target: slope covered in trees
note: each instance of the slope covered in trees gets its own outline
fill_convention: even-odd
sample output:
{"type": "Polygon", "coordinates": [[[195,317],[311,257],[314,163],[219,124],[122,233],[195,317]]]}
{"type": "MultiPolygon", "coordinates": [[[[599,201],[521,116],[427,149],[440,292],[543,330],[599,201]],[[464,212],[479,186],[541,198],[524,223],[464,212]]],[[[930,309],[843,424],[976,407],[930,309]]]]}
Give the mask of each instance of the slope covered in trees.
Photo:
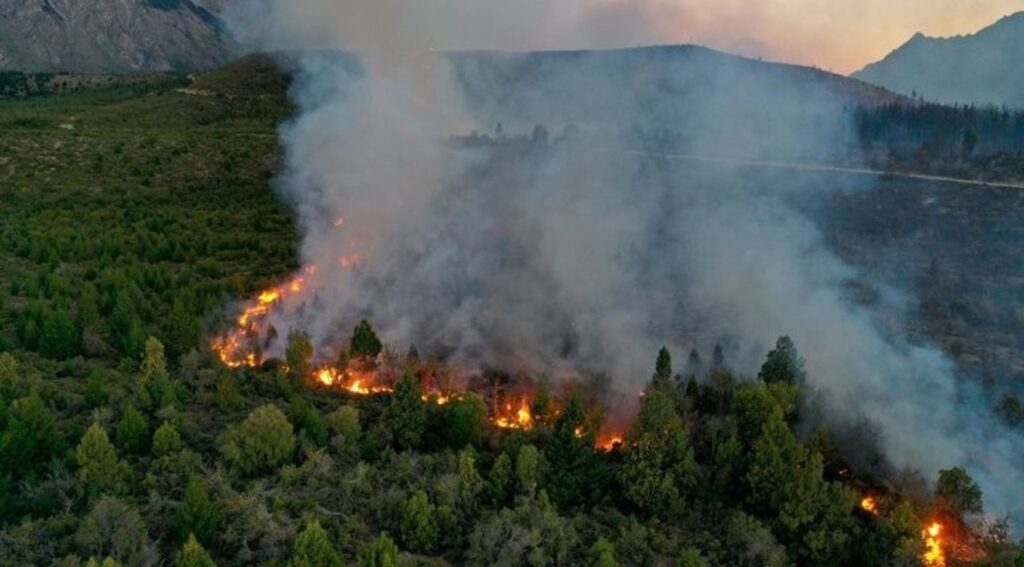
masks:
{"type": "MultiPolygon", "coordinates": [[[[622,443],[606,451],[594,448],[602,420],[599,376],[533,392],[530,429],[497,429],[487,419],[487,399],[468,393],[442,404],[422,399],[422,376],[442,363],[414,352],[403,358],[379,342],[369,320],[351,332],[350,354],[401,375],[392,393],[355,396],[318,388],[300,368],[311,356],[296,332],[285,366],[278,361],[240,370],[227,369],[206,346],[206,337],[229,298],[250,295],[296,269],[291,217],[268,187],[278,159],[276,126],[289,112],[281,89],[221,92],[214,75],[197,94],[178,79],[144,88],[124,85],[83,93],[0,102],[3,186],[0,224],[0,565],[409,565],[913,564],[928,550],[920,529],[937,515],[950,527],[978,509],[978,488],[964,472],[953,468],[922,493],[897,493],[846,463],[840,443],[827,430],[797,436],[806,389],[799,346],[781,339],[758,376],[736,376],[722,353],[694,353],[680,370],[667,351],[650,354],[653,375],[622,443]],[[877,499],[877,515],[860,502],[868,494],[877,499]]],[[[970,545],[991,563],[1010,565],[1021,551],[994,529],[970,545]]]]}

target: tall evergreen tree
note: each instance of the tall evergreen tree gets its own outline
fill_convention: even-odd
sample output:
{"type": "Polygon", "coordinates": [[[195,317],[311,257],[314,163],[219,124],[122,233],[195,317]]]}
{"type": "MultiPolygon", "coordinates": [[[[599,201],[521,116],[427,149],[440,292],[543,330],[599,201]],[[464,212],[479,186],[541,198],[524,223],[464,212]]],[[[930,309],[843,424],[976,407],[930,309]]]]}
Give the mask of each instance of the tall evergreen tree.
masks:
{"type": "Polygon", "coordinates": [[[799,355],[793,342],[787,335],[779,338],[774,349],[769,352],[766,360],[760,370],[758,377],[766,383],[795,383],[802,382],[805,378],[804,367],[804,361],[799,355]]]}
{"type": "Polygon", "coordinates": [[[197,540],[194,535],[190,535],[178,554],[175,560],[175,567],[218,567],[209,554],[197,540]]]}
{"type": "Polygon", "coordinates": [[[364,319],[355,327],[350,343],[350,353],[353,358],[374,359],[379,355],[383,348],[382,344],[369,322],[364,319]]]}
{"type": "Polygon", "coordinates": [[[307,523],[305,527],[295,540],[293,555],[291,563],[292,567],[342,567],[343,561],[331,543],[327,533],[316,520],[307,523]]]}
{"type": "Polygon", "coordinates": [[[697,466],[682,419],[676,412],[672,399],[665,393],[656,390],[645,395],[639,413],[627,438],[624,463],[619,473],[620,483],[624,495],[636,505],[649,513],[669,517],[679,513],[684,500],[691,495],[697,484],[697,466]]]}
{"type": "Polygon", "coordinates": [[[205,485],[198,476],[192,476],[189,480],[183,501],[175,514],[175,529],[180,538],[186,534],[208,544],[214,541],[220,525],[220,508],[211,498],[205,485]]]}
{"type": "Polygon", "coordinates": [[[115,447],[110,441],[104,428],[99,423],[93,423],[84,434],[75,452],[78,467],[78,478],[86,492],[90,495],[107,494],[116,495],[125,494],[129,491],[130,485],[131,470],[127,463],[118,459],[115,447]]]}
{"type": "Polygon", "coordinates": [[[159,340],[154,337],[150,337],[145,341],[144,350],[144,354],[140,369],[139,378],[140,382],[144,387],[152,381],[167,379],[166,359],[164,346],[159,340]]]}
{"type": "Polygon", "coordinates": [[[652,384],[655,389],[659,389],[665,391],[671,386],[672,370],[672,362],[670,353],[666,347],[662,347],[659,351],[656,362],[655,372],[652,379],[652,384]]]}
{"type": "Polygon", "coordinates": [[[359,567],[399,567],[399,554],[398,549],[394,542],[386,533],[383,533],[369,545],[363,548],[359,554],[359,567]]]}
{"type": "Polygon", "coordinates": [[[392,441],[398,449],[413,449],[420,445],[426,426],[427,417],[425,404],[422,399],[421,387],[419,381],[409,372],[405,372],[395,387],[390,404],[385,410],[382,416],[382,423],[389,433],[392,441]]]}
{"type": "Polygon", "coordinates": [[[555,425],[550,441],[545,447],[545,456],[552,470],[557,472],[546,484],[550,498],[557,504],[564,507],[589,506],[596,504],[603,497],[606,487],[607,471],[603,463],[594,452],[595,436],[587,422],[585,411],[579,395],[573,394],[555,425]]]}

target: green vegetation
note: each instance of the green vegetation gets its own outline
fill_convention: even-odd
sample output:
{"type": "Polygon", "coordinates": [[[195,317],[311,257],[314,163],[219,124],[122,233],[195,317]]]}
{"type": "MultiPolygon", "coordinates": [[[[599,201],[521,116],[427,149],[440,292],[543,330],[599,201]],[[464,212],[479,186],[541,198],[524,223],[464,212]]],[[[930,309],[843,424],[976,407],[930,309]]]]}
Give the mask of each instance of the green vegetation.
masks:
{"type": "MultiPolygon", "coordinates": [[[[689,565],[886,564],[915,558],[921,523],[933,504],[956,514],[977,512],[981,493],[964,470],[944,471],[933,502],[892,500],[878,517],[859,511],[852,486],[826,465],[827,431],[807,442],[794,435],[803,370],[792,341],[779,341],[758,381],[732,375],[717,349],[710,379],[674,377],[667,349],[657,355],[655,374],[622,446],[607,452],[594,449],[603,421],[590,381],[555,388],[542,379],[532,400],[533,430],[497,430],[486,421],[490,398],[468,394],[442,405],[423,401],[419,375],[436,362],[409,354],[394,393],[352,398],[301,385],[296,367],[312,363],[308,337],[296,331],[288,342],[289,378],[279,364],[233,371],[223,367],[202,341],[220,322],[226,302],[250,294],[296,268],[294,226],[268,185],[278,162],[275,127],[288,113],[280,78],[250,62],[198,79],[183,93],[180,82],[112,86],[80,93],[0,101],[0,245],[0,565],[356,565],[689,565]]],[[[371,359],[388,351],[366,321],[352,334],[351,355],[371,359]]],[[[1000,541],[987,548],[993,561],[1016,557],[1017,546],[1000,541]]],[[[1020,409],[1008,403],[1008,419],[1020,409]]]]}

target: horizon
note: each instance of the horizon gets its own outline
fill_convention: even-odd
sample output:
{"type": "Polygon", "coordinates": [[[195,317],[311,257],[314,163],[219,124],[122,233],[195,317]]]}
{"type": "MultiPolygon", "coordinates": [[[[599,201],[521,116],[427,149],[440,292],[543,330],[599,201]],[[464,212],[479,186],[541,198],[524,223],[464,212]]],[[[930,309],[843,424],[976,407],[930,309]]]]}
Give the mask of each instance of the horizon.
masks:
{"type": "Polygon", "coordinates": [[[370,50],[393,52],[426,50],[447,51],[556,51],[612,49],[668,45],[698,45],[744,57],[808,66],[847,76],[885,57],[919,33],[929,37],[952,37],[973,34],[1010,15],[1024,11],[1024,0],[900,0],[896,3],[873,0],[832,2],[823,7],[812,0],[764,0],[755,4],[738,0],[725,0],[711,5],[703,0],[526,0],[516,3],[514,10],[500,0],[465,3],[436,0],[422,10],[408,11],[402,1],[363,4],[359,9],[337,5],[327,0],[295,0],[302,10],[293,10],[276,31],[252,38],[245,35],[282,19],[273,16],[280,5],[249,1],[233,3],[224,15],[231,28],[247,30],[236,38],[244,45],[261,49],[336,47],[358,51],[370,50]],[[377,44],[383,22],[390,28],[417,30],[408,34],[393,34],[394,44],[377,44]],[[263,5],[258,22],[244,16],[246,6],[263,5]],[[239,27],[239,16],[247,21],[239,27]]]}

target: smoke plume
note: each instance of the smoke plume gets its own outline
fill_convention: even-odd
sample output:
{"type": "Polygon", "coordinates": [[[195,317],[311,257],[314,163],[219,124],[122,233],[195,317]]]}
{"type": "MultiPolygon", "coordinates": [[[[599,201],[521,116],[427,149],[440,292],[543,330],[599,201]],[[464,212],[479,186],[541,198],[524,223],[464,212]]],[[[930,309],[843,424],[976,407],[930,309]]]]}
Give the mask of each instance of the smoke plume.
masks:
{"type": "Polygon", "coordinates": [[[914,467],[929,476],[946,467],[966,465],[985,490],[989,510],[1024,519],[1024,494],[1020,494],[1022,441],[991,417],[981,396],[956,379],[954,366],[934,347],[909,344],[879,322],[906,303],[901,290],[879,285],[884,299],[878,309],[855,305],[845,296],[844,285],[866,277],[831,253],[818,227],[787,204],[794,198],[824,198],[829,190],[859,190],[823,180],[764,174],[737,165],[671,159],[637,151],[636,139],[648,139],[667,123],[689,133],[684,144],[693,155],[803,158],[850,135],[836,110],[845,102],[793,82],[790,70],[768,75],[750,63],[699,51],[551,54],[548,58],[496,53],[446,53],[450,50],[548,47],[562,34],[586,38],[582,4],[574,2],[471,0],[404,1],[254,0],[236,6],[227,14],[235,34],[258,50],[304,49],[292,95],[299,112],[280,132],[288,160],[277,186],[297,211],[302,231],[302,254],[317,294],[311,301],[284,302],[271,316],[277,330],[304,329],[318,345],[341,345],[359,318],[369,318],[390,345],[417,347],[469,369],[493,366],[558,376],[607,371],[617,391],[632,396],[649,380],[657,348],[666,343],[679,362],[692,347],[707,353],[720,342],[733,369],[751,377],[778,335],[791,335],[806,358],[810,387],[823,397],[836,424],[876,423],[883,452],[895,467],[914,467]],[[472,143],[453,143],[451,135],[490,131],[500,122],[506,130],[497,141],[477,135],[472,143]]]}

